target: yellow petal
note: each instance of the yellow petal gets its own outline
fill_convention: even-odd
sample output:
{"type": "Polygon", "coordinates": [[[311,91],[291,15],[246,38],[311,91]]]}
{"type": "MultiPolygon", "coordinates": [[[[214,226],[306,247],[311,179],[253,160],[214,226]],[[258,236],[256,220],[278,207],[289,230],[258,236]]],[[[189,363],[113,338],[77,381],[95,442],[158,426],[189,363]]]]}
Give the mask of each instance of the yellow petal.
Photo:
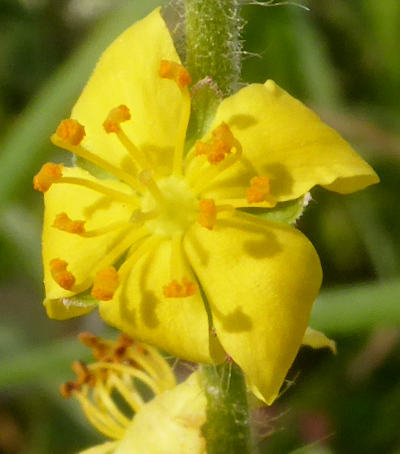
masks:
{"type": "Polygon", "coordinates": [[[172,389],[157,396],[143,407],[135,416],[125,436],[116,449],[114,454],[128,454],[135,453],[158,454],[206,454],[205,441],[201,433],[201,426],[206,422],[206,399],[201,387],[198,374],[194,373],[184,382],[172,389]]]}
{"type": "MultiPolygon", "coordinates": [[[[65,318],[69,313],[71,317],[85,311],[79,310],[75,311],[71,309],[61,314],[61,307],[59,299],[72,296],[74,292],[63,289],[56,283],[51,274],[49,264],[52,259],[58,258],[68,263],[68,270],[73,274],[78,285],[87,280],[91,275],[96,264],[119,239],[123,231],[119,230],[91,238],[87,238],[57,229],[53,227],[54,220],[60,212],[66,212],[71,219],[77,219],[87,221],[85,225],[89,230],[95,230],[109,225],[118,221],[128,221],[134,209],[134,205],[130,206],[85,187],[71,184],[58,183],[53,185],[44,195],[45,207],[43,234],[43,249],[44,279],[46,294],[46,306],[50,315],[56,318],[65,318]]],[[[109,188],[132,195],[133,204],[135,199],[130,188],[119,182],[108,180],[98,180],[82,169],[63,167],[63,173],[64,177],[73,177],[95,182],[99,182],[109,188]]]]}
{"type": "Polygon", "coordinates": [[[327,347],[335,354],[337,353],[336,342],[328,338],[325,334],[310,327],[307,327],[302,343],[304,345],[309,346],[315,349],[318,349],[327,347]]]}
{"type": "Polygon", "coordinates": [[[121,442],[118,441],[114,442],[107,442],[88,449],[80,452],[79,454],[113,454],[115,453],[117,448],[120,443],[121,442]]]}
{"type": "Polygon", "coordinates": [[[90,312],[94,309],[95,305],[84,307],[67,303],[69,301],[65,301],[61,298],[57,299],[45,299],[43,303],[45,307],[48,318],[59,320],[63,320],[84,315],[90,312]]]}
{"type": "Polygon", "coordinates": [[[84,90],[73,109],[71,117],[77,120],[85,127],[86,135],[83,145],[93,152],[117,166],[129,171],[132,167],[128,154],[114,134],[107,134],[102,126],[111,109],[124,105],[128,106],[132,119],[123,123],[122,127],[130,139],[147,154],[155,166],[165,166],[170,167],[174,148],[177,138],[177,126],[182,105],[182,95],[176,84],[159,76],[158,71],[162,59],[178,62],[180,61],[167,28],[157,9],[144,19],[136,23],[115,40],[104,53],[84,90]]]}
{"type": "Polygon", "coordinates": [[[186,237],[185,246],[188,257],[209,301],[218,338],[225,350],[243,369],[250,384],[267,403],[271,403],[276,397],[288,370],[301,344],[307,325],[312,304],[317,295],[321,281],[321,269],[316,251],[302,233],[289,226],[255,218],[248,221],[233,219],[220,220],[212,232],[195,225],[186,237]]]}
{"type": "Polygon", "coordinates": [[[226,198],[230,196],[232,186],[238,191],[240,186],[245,187],[254,173],[271,177],[271,194],[279,201],[294,199],[306,193],[315,185],[321,185],[328,189],[342,193],[347,193],[359,190],[371,184],[377,183],[379,179],[371,167],[359,157],[346,141],[332,129],[322,122],[317,115],[270,80],[263,85],[254,84],[244,88],[234,95],[224,100],[219,106],[211,130],[224,121],[229,125],[233,134],[242,145],[244,160],[222,174],[210,188],[207,197],[221,197],[226,198]]]}
{"type": "MultiPolygon", "coordinates": [[[[175,356],[195,362],[211,362],[212,358],[219,361],[223,360],[224,354],[214,338],[209,335],[209,327],[207,313],[199,290],[192,296],[180,298],[165,298],[163,289],[171,280],[171,241],[163,240],[159,245],[144,251],[140,258],[130,269],[126,278],[121,277],[122,281],[112,301],[100,302],[99,307],[101,316],[106,322],[131,335],[136,339],[156,346],[175,356]]],[[[186,265],[184,272],[191,282],[195,281],[191,272],[186,265]]]]}

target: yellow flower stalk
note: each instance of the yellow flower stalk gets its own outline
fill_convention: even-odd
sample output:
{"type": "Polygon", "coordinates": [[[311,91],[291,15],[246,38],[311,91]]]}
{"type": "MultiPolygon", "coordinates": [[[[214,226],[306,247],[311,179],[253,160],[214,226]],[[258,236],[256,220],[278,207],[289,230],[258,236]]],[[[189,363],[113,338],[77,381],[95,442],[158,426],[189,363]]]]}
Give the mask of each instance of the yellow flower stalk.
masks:
{"type": "Polygon", "coordinates": [[[177,384],[169,365],[155,349],[145,344],[134,342],[127,336],[122,334],[117,341],[107,341],[88,333],[82,333],[79,340],[92,349],[97,362],[88,364],[78,361],[73,363],[72,368],[77,375],[76,380],[68,382],[61,386],[60,391],[64,398],[73,397],[77,399],[89,421],[104,435],[113,440],[83,451],[81,454],[129,454],[133,453],[160,454],[200,454],[205,453],[205,442],[200,430],[206,419],[206,398],[200,384],[200,376],[196,371],[183,383],[177,384]],[[144,400],[143,393],[154,395],[152,399],[144,400]]]}
{"type": "Polygon", "coordinates": [[[336,132],[326,125],[309,109],[270,80],[263,84],[252,84],[220,102],[207,134],[186,151],[186,135],[191,109],[190,75],[182,65],[161,14],[157,10],[127,30],[106,50],[68,119],[62,121],[52,138],[53,143],[91,164],[97,172],[50,163],[46,164],[34,179],[35,188],[44,193],[45,211],[43,234],[43,255],[46,296],[44,303],[49,317],[63,319],[90,312],[94,306],[86,304],[88,298],[96,298],[101,317],[108,323],[140,340],[159,347],[178,357],[199,363],[221,363],[228,354],[243,370],[253,390],[269,404],[275,399],[305,334],[312,305],[318,293],[322,275],[317,253],[303,234],[290,225],[271,221],[246,212],[249,208],[268,209],[305,195],[316,185],[341,193],[354,192],[378,181],[377,175],[336,132]]]}

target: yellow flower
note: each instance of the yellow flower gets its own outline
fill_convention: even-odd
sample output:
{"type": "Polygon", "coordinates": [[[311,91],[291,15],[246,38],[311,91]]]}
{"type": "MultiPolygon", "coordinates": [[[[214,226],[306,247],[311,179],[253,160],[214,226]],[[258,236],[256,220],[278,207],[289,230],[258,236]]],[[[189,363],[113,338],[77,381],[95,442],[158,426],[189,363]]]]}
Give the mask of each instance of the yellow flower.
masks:
{"type": "Polygon", "coordinates": [[[205,441],[201,434],[201,427],[206,421],[206,398],[201,386],[199,373],[195,372],[184,382],[178,385],[168,364],[156,350],[144,344],[134,342],[125,335],[121,335],[117,341],[106,341],[88,333],[83,333],[80,337],[81,341],[92,349],[97,362],[87,365],[79,361],[74,362],[72,367],[77,376],[76,380],[65,383],[60,389],[62,395],[66,398],[73,397],[77,399],[89,421],[102,433],[113,440],[86,450],[80,454],[129,454],[133,452],[151,454],[200,454],[205,453],[205,441]],[[144,400],[143,394],[154,394],[151,400],[144,400]]]}
{"type": "Polygon", "coordinates": [[[51,139],[54,143],[92,164],[96,177],[81,168],[47,163],[34,179],[35,188],[45,193],[45,214],[43,236],[43,254],[46,294],[45,305],[49,317],[62,319],[87,313],[94,307],[86,304],[89,293],[99,302],[100,315],[106,322],[139,339],[157,346],[176,356],[196,362],[221,363],[227,354],[241,366],[254,390],[267,402],[273,401],[296,354],[306,329],[312,304],[320,288],[321,272],[318,255],[303,234],[291,226],[261,218],[244,211],[249,208],[268,208],[303,196],[316,185],[341,193],[356,191],[378,181],[376,174],[337,133],[321,122],[315,114],[271,81],[248,86],[220,103],[207,134],[185,154],[186,132],[191,109],[190,76],[181,64],[164,21],[157,10],[127,30],[106,50],[68,119],[63,121],[51,139]]]}

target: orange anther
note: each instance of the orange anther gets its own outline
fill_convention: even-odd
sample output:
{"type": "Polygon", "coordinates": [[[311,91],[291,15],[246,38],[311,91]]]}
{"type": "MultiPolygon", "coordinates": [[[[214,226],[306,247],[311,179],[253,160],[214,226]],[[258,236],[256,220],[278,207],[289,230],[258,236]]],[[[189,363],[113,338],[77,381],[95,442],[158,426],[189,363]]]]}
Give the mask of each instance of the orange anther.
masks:
{"type": "Polygon", "coordinates": [[[181,284],[176,280],[172,280],[169,284],[164,286],[163,289],[164,296],[167,298],[180,298],[187,297],[191,296],[195,294],[197,290],[197,285],[189,280],[187,277],[183,277],[181,284]]]}
{"type": "Polygon", "coordinates": [[[212,145],[210,144],[199,141],[198,140],[195,144],[195,156],[204,155],[208,155],[212,150],[212,145]]]}
{"type": "Polygon", "coordinates": [[[111,266],[103,269],[98,272],[95,278],[91,294],[94,298],[100,301],[108,301],[112,299],[117,288],[119,284],[119,277],[118,273],[115,268],[111,266]]]}
{"type": "Polygon", "coordinates": [[[85,135],[85,129],[78,121],[71,119],[64,119],[59,125],[56,131],[56,136],[64,142],[68,143],[71,145],[76,146],[80,144],[83,139],[85,135]]]}
{"type": "Polygon", "coordinates": [[[188,71],[180,64],[172,61],[166,60],[162,60],[160,65],[159,72],[160,77],[172,80],[176,82],[180,89],[182,89],[186,86],[191,84],[192,80],[190,75],[188,71]]]}
{"type": "Polygon", "coordinates": [[[254,176],[250,181],[250,186],[247,190],[246,196],[248,203],[255,203],[265,201],[270,194],[270,179],[265,176],[254,176]]]}
{"type": "Polygon", "coordinates": [[[198,219],[199,224],[208,229],[212,230],[216,222],[217,214],[217,210],[213,199],[204,199],[199,201],[199,212],[198,219]]]}
{"type": "Polygon", "coordinates": [[[78,340],[86,346],[90,348],[96,347],[99,343],[101,339],[97,336],[91,333],[87,332],[83,332],[78,335],[78,340]]]}
{"type": "Polygon", "coordinates": [[[85,226],[84,228],[85,221],[76,220],[76,221],[71,220],[67,214],[63,212],[56,215],[56,217],[53,223],[53,227],[66,232],[71,233],[77,234],[81,234],[85,232],[85,226]]]}
{"type": "Polygon", "coordinates": [[[46,163],[42,167],[38,173],[33,179],[33,186],[35,190],[45,193],[49,189],[51,185],[62,177],[62,168],[63,168],[62,164],[46,163]]]}
{"type": "Polygon", "coordinates": [[[64,399],[69,399],[74,391],[78,391],[80,390],[80,386],[74,382],[72,381],[68,381],[60,386],[59,390],[61,395],[64,399]]]}
{"type": "Polygon", "coordinates": [[[230,153],[232,148],[235,144],[235,140],[233,135],[228,125],[223,122],[217,128],[213,130],[212,134],[213,138],[211,143],[206,143],[199,141],[196,142],[195,149],[195,156],[202,155],[206,155],[208,160],[210,164],[217,164],[225,159],[226,155],[230,153]]]}
{"type": "Polygon", "coordinates": [[[130,120],[131,116],[129,109],[126,105],[121,105],[112,109],[109,113],[106,119],[103,124],[104,129],[108,133],[118,133],[120,130],[120,123],[130,120]]]}
{"type": "Polygon", "coordinates": [[[81,385],[86,383],[89,384],[94,384],[94,378],[93,374],[91,374],[87,366],[84,362],[80,361],[74,361],[71,367],[77,376],[76,384],[81,385]]]}
{"type": "Polygon", "coordinates": [[[118,337],[118,345],[122,345],[126,347],[133,345],[134,341],[131,337],[124,333],[120,333],[118,337]]]}
{"type": "Polygon", "coordinates": [[[228,125],[224,122],[222,122],[217,128],[212,131],[212,134],[215,141],[221,141],[229,150],[233,147],[235,143],[235,139],[228,125]]]}
{"type": "Polygon", "coordinates": [[[75,278],[72,273],[67,270],[68,263],[60,259],[57,258],[50,261],[50,271],[53,278],[57,283],[59,285],[66,290],[70,290],[73,286],[75,282],[75,278]]]}

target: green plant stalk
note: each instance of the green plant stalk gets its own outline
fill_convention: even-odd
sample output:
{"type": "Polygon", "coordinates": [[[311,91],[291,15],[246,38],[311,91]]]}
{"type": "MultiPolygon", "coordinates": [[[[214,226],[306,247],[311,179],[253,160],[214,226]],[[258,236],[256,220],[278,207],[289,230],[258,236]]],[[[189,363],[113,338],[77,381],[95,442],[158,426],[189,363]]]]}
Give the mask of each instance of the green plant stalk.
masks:
{"type": "Polygon", "coordinates": [[[207,454],[245,454],[253,452],[252,449],[246,387],[243,375],[239,367],[233,363],[227,362],[220,366],[201,366],[204,388],[207,400],[207,420],[202,428],[202,432],[207,442],[207,454]]]}
{"type": "MultiPolygon", "coordinates": [[[[218,97],[225,97],[236,91],[240,75],[241,47],[240,34],[243,22],[239,14],[239,2],[235,0],[184,0],[186,29],[186,66],[192,77],[194,85],[203,80],[205,87],[198,83],[193,90],[193,106],[199,106],[192,109],[192,127],[194,124],[194,136],[201,135],[208,117],[213,115],[213,106],[219,102],[218,97]]],[[[207,445],[207,454],[244,454],[252,452],[246,385],[241,369],[233,363],[227,362],[220,366],[202,366],[201,370],[207,401],[207,419],[202,429],[207,445]]]]}
{"type": "Polygon", "coordinates": [[[243,25],[243,21],[239,14],[238,0],[184,0],[185,6],[186,34],[186,65],[195,83],[207,77],[211,78],[216,84],[224,97],[230,95],[236,90],[240,75],[241,64],[241,48],[240,33],[243,25]]]}

